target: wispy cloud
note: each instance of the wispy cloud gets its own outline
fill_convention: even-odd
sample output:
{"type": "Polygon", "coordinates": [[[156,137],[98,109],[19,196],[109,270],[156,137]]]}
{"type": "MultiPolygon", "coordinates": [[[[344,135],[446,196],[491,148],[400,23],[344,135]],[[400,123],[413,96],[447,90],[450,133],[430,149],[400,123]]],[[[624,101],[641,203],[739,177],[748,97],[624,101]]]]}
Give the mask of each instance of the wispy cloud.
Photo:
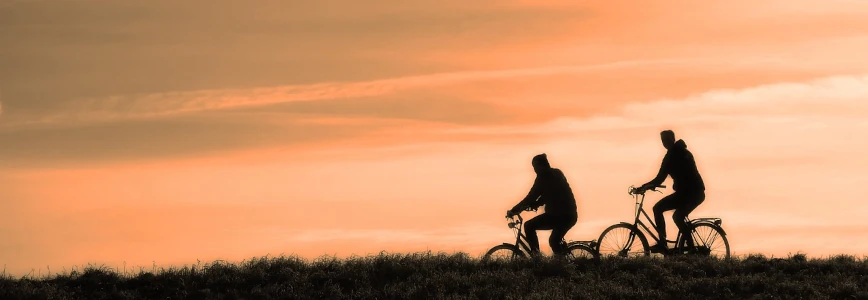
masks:
{"type": "Polygon", "coordinates": [[[161,93],[141,95],[125,95],[76,101],[66,106],[61,113],[41,117],[37,122],[96,121],[152,117],[245,107],[270,105],[290,102],[348,98],[359,98],[383,95],[405,90],[433,87],[477,81],[552,75],[594,71],[646,67],[661,67],[681,64],[709,62],[703,59],[660,59],[658,60],[633,60],[587,65],[565,65],[527,68],[467,71],[429,74],[358,82],[330,82],[313,84],[255,88],[251,89],[224,89],[161,93]]]}
{"type": "Polygon", "coordinates": [[[723,89],[710,91],[679,99],[663,99],[655,101],[630,103],[625,105],[615,114],[596,116],[584,119],[565,117],[534,126],[520,125],[480,126],[470,126],[448,130],[455,133],[498,134],[561,134],[582,133],[601,130],[616,130],[638,128],[695,125],[701,123],[712,123],[720,121],[757,121],[771,123],[778,121],[793,121],[793,118],[813,118],[824,117],[833,122],[847,117],[858,124],[865,124],[861,121],[868,112],[868,74],[855,76],[839,76],[822,78],[807,82],[789,82],[770,84],[743,89],[723,89]]]}
{"type": "MultiPolygon", "coordinates": [[[[586,65],[564,65],[526,68],[466,71],[429,74],[356,82],[327,82],[314,84],[267,87],[248,89],[223,89],[162,93],[139,95],[125,95],[76,101],[66,106],[63,112],[39,118],[39,122],[92,121],[145,118],[208,111],[271,105],[292,102],[373,97],[397,93],[402,91],[428,88],[480,81],[569,74],[598,71],[651,67],[670,67],[678,65],[703,66],[733,66],[724,60],[708,58],[684,58],[676,59],[632,60],[586,65]]],[[[826,78],[812,83],[786,83],[767,85],[745,90],[722,90],[709,92],[697,96],[703,101],[691,101],[688,106],[680,106],[681,110],[702,107],[715,107],[720,104],[730,107],[736,105],[744,109],[753,109],[777,101],[792,103],[794,97],[799,101],[810,101],[810,97],[827,89],[856,88],[850,97],[861,97],[865,91],[862,85],[867,76],[826,78]],[[747,98],[763,99],[763,104],[752,100],[747,98]],[[738,102],[731,102],[735,98],[743,99],[738,102]],[[745,102],[755,102],[751,106],[745,102]]],[[[647,107],[640,104],[626,107],[633,117],[647,118],[647,107]]],[[[674,105],[686,99],[671,100],[654,102],[654,107],[663,108],[674,105]]],[[[758,58],[751,63],[781,65],[778,60],[758,58]]]]}

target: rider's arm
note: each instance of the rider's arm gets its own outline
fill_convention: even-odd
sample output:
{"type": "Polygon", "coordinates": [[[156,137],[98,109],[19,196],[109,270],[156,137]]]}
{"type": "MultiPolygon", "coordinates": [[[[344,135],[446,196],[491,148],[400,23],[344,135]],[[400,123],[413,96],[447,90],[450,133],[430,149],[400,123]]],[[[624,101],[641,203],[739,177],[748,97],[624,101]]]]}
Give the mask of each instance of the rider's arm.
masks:
{"type": "Polygon", "coordinates": [[[671,158],[668,152],[664,157],[656,177],[643,186],[649,187],[653,187],[660,186],[666,178],[668,174],[668,171],[671,158]]]}
{"type": "Polygon", "coordinates": [[[519,212],[525,208],[534,205],[536,201],[537,201],[541,194],[541,185],[542,185],[540,176],[537,176],[532,187],[526,197],[511,209],[512,212],[519,212]]]}

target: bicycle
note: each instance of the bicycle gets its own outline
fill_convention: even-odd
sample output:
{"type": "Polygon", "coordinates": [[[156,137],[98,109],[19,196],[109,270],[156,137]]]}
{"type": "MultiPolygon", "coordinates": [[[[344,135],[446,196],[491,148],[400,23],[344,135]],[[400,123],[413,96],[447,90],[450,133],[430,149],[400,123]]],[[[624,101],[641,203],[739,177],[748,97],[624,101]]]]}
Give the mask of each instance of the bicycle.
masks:
{"type": "MultiPolygon", "coordinates": [[[[523,219],[520,214],[506,216],[508,223],[508,227],[514,231],[516,239],[514,244],[506,243],[492,247],[484,256],[482,260],[489,260],[496,257],[504,257],[510,259],[523,258],[531,256],[531,250],[527,242],[527,238],[522,231],[523,219]]],[[[562,256],[570,261],[579,258],[599,259],[599,255],[596,251],[596,241],[577,241],[561,239],[561,248],[568,250],[562,256]]],[[[537,211],[537,209],[531,208],[527,208],[523,211],[537,211]]]]}
{"type": "MultiPolygon", "coordinates": [[[[622,222],[611,226],[604,230],[599,238],[597,252],[602,256],[619,256],[623,257],[636,256],[650,256],[650,248],[645,234],[639,230],[640,226],[653,239],[659,243],[660,239],[655,234],[657,226],[643,208],[646,191],[632,186],[627,191],[636,201],[636,213],[633,223],[622,222]],[[645,216],[653,231],[640,219],[641,214],[645,216]]],[[[675,241],[666,240],[666,243],[675,243],[675,247],[670,249],[664,256],[671,255],[696,254],[704,256],[710,256],[730,258],[730,246],[722,225],[722,219],[717,217],[691,219],[685,215],[685,220],[690,232],[693,237],[694,245],[688,245],[680,229],[675,241]],[[722,249],[714,244],[719,238],[722,242],[722,249]]],[[[655,188],[666,188],[665,184],[649,189],[658,192],[655,188]]]]}

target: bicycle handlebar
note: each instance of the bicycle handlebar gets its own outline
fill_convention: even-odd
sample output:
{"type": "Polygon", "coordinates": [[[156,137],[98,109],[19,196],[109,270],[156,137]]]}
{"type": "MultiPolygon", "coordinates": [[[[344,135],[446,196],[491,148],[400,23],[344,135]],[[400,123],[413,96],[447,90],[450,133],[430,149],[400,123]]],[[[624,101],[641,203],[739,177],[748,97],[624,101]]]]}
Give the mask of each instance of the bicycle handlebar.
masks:
{"type": "Polygon", "coordinates": [[[509,220],[508,225],[509,228],[518,228],[519,225],[523,223],[523,219],[520,214],[516,214],[514,215],[510,214],[506,216],[509,220]]]}
{"type": "Polygon", "coordinates": [[[644,195],[644,193],[648,190],[650,190],[658,192],[660,192],[655,189],[660,188],[666,188],[666,185],[659,185],[652,187],[649,189],[643,189],[640,187],[630,186],[628,190],[628,194],[633,195],[644,195]]]}
{"type": "MultiPolygon", "coordinates": [[[[523,223],[523,217],[519,214],[512,214],[511,211],[507,211],[506,219],[507,218],[511,220],[508,224],[510,228],[515,228],[522,223],[523,223]]],[[[528,207],[524,209],[522,210],[524,211],[537,211],[537,208],[534,208],[528,207]]]]}
{"type": "MultiPolygon", "coordinates": [[[[510,212],[512,211],[507,211],[507,213],[506,218],[510,218],[514,216],[518,216],[519,218],[521,217],[520,214],[514,214],[510,212]]],[[[524,211],[535,211],[539,210],[537,208],[527,207],[522,210],[524,211]]]]}

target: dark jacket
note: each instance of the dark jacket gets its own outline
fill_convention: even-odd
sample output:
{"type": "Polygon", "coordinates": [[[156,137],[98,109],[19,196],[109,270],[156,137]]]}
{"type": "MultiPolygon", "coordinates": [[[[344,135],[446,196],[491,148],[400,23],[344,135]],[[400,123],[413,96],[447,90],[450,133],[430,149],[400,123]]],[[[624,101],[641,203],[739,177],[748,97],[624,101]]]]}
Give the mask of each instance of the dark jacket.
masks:
{"type": "Polygon", "coordinates": [[[677,192],[682,191],[690,192],[695,191],[704,191],[705,187],[704,183],[698,171],[693,155],[687,148],[686,143],[682,140],[678,140],[667,152],[663,159],[660,169],[656,177],[647,184],[657,186],[663,183],[667,176],[671,176],[673,180],[673,190],[677,192]]]}
{"type": "Polygon", "coordinates": [[[519,212],[526,207],[536,207],[545,205],[545,213],[549,214],[560,215],[573,216],[577,215],[577,207],[575,198],[570,186],[562,171],[556,168],[551,168],[549,172],[543,172],[537,176],[531,189],[526,197],[511,210],[515,212],[519,212]]]}

